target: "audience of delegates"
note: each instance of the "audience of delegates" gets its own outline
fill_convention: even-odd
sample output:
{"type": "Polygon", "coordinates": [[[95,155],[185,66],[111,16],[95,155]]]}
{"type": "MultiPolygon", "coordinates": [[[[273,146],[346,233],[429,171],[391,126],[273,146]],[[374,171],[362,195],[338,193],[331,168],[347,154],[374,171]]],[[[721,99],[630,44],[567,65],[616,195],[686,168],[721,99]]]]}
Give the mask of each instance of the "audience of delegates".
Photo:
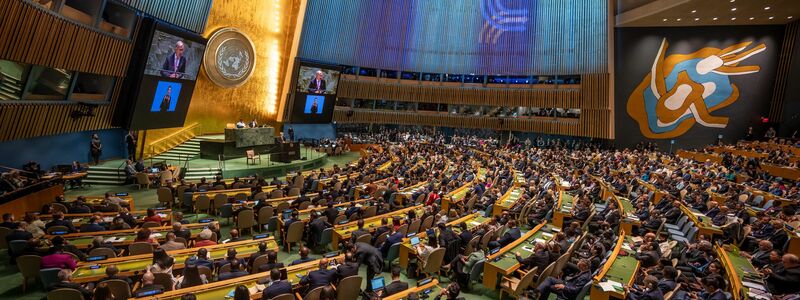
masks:
{"type": "MultiPolygon", "coordinates": [[[[458,131],[449,137],[426,130],[407,131],[392,129],[375,136],[355,132],[338,142],[367,139],[375,143],[362,158],[345,166],[317,170],[286,180],[255,178],[226,180],[220,177],[192,183],[183,180],[166,186],[176,193],[231,188],[251,188],[250,200],[284,197],[300,186],[299,196],[289,206],[289,217],[263,201],[251,209],[259,213],[263,207],[273,208],[271,215],[281,218],[283,231],[274,235],[280,240],[286,237],[286,228],[296,222],[304,223],[303,244],[291,266],[312,262],[318,267],[299,281],[301,296],[320,286],[322,300],[337,295],[332,286],[349,276],[357,275],[360,266],[365,266],[368,279],[379,275],[386,269],[391,270],[391,282],[375,295],[382,298],[409,289],[401,279],[402,268],[391,264],[385,268],[391,247],[407,238],[400,226],[431,217],[434,221],[423,231],[433,235],[417,246],[406,276],[420,276],[434,249],[445,249],[442,274],[452,278],[437,298],[462,299],[460,290],[470,288],[469,275],[476,264],[487,257],[486,250],[504,247],[521,238],[522,232],[549,220],[562,188],[574,199],[563,229],[548,240],[533,243],[530,253],[511,253],[520,264],[520,275],[535,269],[540,271],[574,248],[561,273],[542,279],[540,284],[529,288],[528,297],[545,300],[552,293],[559,299],[574,299],[600,268],[617,241],[621,220],[635,216],[642,225],[634,229],[630,255],[639,261],[641,270],[625,290],[631,299],[659,299],[672,292],[676,299],[719,299],[730,284],[713,242],[741,245],[741,255],[757,267],[772,295],[786,295],[800,292],[800,264],[796,255],[784,252],[790,239],[786,227],[797,228],[800,222],[796,213],[800,184],[771,176],[753,167],[760,162],[732,157],[720,163],[694,161],[659,152],[652,144],[626,150],[601,150],[599,144],[585,143],[522,141],[516,138],[503,145],[496,135],[479,131],[458,131]],[[343,262],[319,257],[312,249],[321,247],[323,234],[341,218],[356,222],[350,238],[343,241],[343,262]],[[717,236],[669,236],[663,224],[676,224],[685,214],[684,209],[692,209],[722,230],[717,236]],[[476,212],[489,216],[503,196],[516,187],[521,191],[520,199],[507,210],[477,226],[449,223],[476,212]],[[377,216],[415,205],[424,205],[420,210],[381,219],[379,227],[366,227],[367,208],[374,207],[377,216]],[[601,185],[608,186],[615,194],[629,198],[635,211],[622,212],[616,203],[601,199],[601,185]],[[444,197],[471,182],[462,201],[451,204],[448,211],[440,209],[444,197]],[[332,188],[319,193],[312,189],[312,182],[330,178],[332,188]],[[467,246],[472,240],[491,234],[487,249],[467,246]],[[772,207],[762,208],[764,195],[771,195],[772,207]],[[651,187],[660,192],[660,201],[654,203],[651,187]],[[386,171],[377,168],[390,160],[394,163],[386,171]],[[736,182],[738,175],[747,175],[751,180],[736,182]],[[372,236],[365,242],[358,242],[366,233],[372,236]],[[421,184],[416,190],[405,192],[406,188],[421,184]],[[360,172],[354,179],[344,175],[360,172]]],[[[48,223],[28,214],[21,223],[11,214],[4,214],[1,226],[10,229],[6,241],[29,240],[31,247],[13,255],[34,254],[42,256],[42,268],[62,268],[55,287],[77,288],[87,299],[106,293],[107,285],[80,285],[71,281],[71,272],[91,249],[108,248],[121,255],[122,251],[102,238],[103,231],[136,228],[136,241],[154,244],[153,261],[145,271],[131,278],[120,276],[117,266],[108,266],[101,282],[116,279],[139,284],[136,292],[200,286],[212,281],[238,278],[251,273],[266,272],[259,282],[266,285],[261,297],[268,299],[292,291],[292,284],[281,276],[285,266],[277,260],[279,255],[260,242],[257,252],[243,258],[231,247],[224,258],[212,259],[207,247],[244,240],[237,229],[229,231],[226,239],[221,236],[218,223],[212,222],[193,238],[181,213],[175,213],[170,221],[149,208],[141,221],[135,219],[123,199],[107,193],[98,208],[82,199],[66,202],[68,213],[93,213],[103,206],[120,206],[110,223],[95,215],[79,228],[59,210],[48,223]],[[44,231],[55,226],[65,226],[69,232],[96,232],[90,248],[80,251],[58,235],[48,240],[51,245],[43,253],[36,243],[49,238],[44,231]],[[181,237],[197,250],[178,270],[169,252],[187,248],[176,238],[181,237]],[[141,222],[171,223],[172,228],[160,243],[147,228],[139,228],[141,222]],[[267,261],[256,268],[255,261],[265,255],[267,261]],[[155,282],[166,273],[172,282],[155,282]],[[206,267],[214,272],[210,278],[200,271],[206,267]]],[[[251,292],[237,285],[233,298],[243,298],[251,292]]],[[[774,153],[771,163],[792,158],[788,153],[774,153]]]]}

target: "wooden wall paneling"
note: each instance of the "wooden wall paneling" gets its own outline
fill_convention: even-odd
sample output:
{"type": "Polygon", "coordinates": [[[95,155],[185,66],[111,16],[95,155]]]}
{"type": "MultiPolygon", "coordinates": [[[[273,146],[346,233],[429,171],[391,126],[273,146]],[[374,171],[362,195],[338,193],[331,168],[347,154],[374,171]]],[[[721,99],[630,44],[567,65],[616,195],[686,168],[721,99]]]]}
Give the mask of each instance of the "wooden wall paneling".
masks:
{"type": "Polygon", "coordinates": [[[782,121],[784,104],[787,84],[793,58],[794,46],[798,33],[798,29],[800,26],[800,21],[795,21],[786,25],[783,39],[779,56],[778,67],[775,80],[772,97],[770,102],[769,117],[772,122],[778,122],[782,121]]]}

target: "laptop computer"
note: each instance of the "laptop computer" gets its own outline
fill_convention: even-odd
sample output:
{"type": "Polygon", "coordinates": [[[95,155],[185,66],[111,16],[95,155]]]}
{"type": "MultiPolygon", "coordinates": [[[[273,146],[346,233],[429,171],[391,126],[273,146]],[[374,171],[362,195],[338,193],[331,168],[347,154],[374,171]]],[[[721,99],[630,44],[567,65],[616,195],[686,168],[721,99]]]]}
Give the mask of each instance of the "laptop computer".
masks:
{"type": "Polygon", "coordinates": [[[371,282],[372,291],[376,291],[384,288],[385,282],[385,281],[384,277],[380,276],[382,277],[377,277],[372,279],[371,282]]]}
{"type": "Polygon", "coordinates": [[[415,236],[414,236],[410,238],[410,242],[412,246],[415,246],[420,243],[419,237],[415,236]]]}

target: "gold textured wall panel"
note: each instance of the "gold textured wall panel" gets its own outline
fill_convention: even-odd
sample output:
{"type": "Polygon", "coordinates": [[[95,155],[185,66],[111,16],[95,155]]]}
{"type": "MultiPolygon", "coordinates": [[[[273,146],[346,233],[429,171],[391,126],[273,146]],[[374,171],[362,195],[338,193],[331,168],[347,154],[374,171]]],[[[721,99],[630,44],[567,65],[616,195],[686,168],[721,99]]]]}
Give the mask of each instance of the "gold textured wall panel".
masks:
{"type": "MultiPolygon", "coordinates": [[[[206,28],[203,36],[207,38],[217,30],[224,27],[234,27],[248,36],[253,41],[257,55],[255,69],[250,79],[241,86],[233,88],[222,88],[210,81],[202,66],[195,88],[185,124],[200,123],[200,133],[221,133],[227,123],[234,123],[241,118],[249,121],[255,118],[261,123],[275,124],[277,112],[279,90],[285,77],[282,71],[291,60],[284,55],[294,32],[295,21],[300,0],[219,0],[213,1],[206,28]]],[[[147,141],[156,140],[180,129],[148,130],[147,141]]]]}

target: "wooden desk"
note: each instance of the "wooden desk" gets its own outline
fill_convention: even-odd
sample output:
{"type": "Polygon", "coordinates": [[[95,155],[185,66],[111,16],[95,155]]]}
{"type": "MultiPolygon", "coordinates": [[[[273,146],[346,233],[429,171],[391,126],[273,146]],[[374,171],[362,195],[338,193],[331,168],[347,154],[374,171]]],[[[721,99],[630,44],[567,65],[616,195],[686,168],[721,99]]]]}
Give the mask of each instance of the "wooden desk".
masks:
{"type": "MultiPolygon", "coordinates": [[[[73,281],[80,283],[93,282],[101,279],[106,276],[105,272],[106,268],[113,265],[118,268],[121,276],[133,276],[143,273],[147,268],[153,264],[153,254],[143,254],[139,255],[118,257],[99,261],[87,262],[81,262],[73,273],[73,281]]],[[[238,258],[248,258],[251,254],[259,252],[258,246],[262,241],[267,243],[267,248],[277,252],[279,248],[277,243],[272,236],[267,238],[241,241],[204,247],[208,252],[212,260],[222,259],[226,257],[228,249],[236,249],[238,258]]],[[[198,248],[188,248],[179,250],[169,251],[168,254],[173,257],[175,262],[172,270],[181,270],[184,266],[184,262],[189,258],[196,255],[198,248]]]]}
{"type": "MultiPolygon", "coordinates": [[[[416,206],[410,207],[394,211],[393,212],[364,219],[364,229],[372,232],[381,226],[381,220],[385,218],[391,219],[396,216],[406,216],[408,212],[413,210],[416,211],[418,216],[422,216],[423,205],[418,205],[416,206]]],[[[334,226],[334,230],[333,232],[331,246],[333,250],[338,250],[339,243],[350,238],[352,232],[358,228],[358,221],[348,222],[349,223],[334,226]]],[[[404,223],[406,219],[402,218],[402,223],[404,223]]]]}
{"type": "MultiPolygon", "coordinates": [[[[238,285],[244,285],[251,290],[250,299],[261,299],[262,293],[258,288],[263,286],[257,284],[259,279],[269,278],[270,272],[265,272],[252,274],[228,280],[212,282],[202,285],[193,287],[174,290],[150,297],[136,299],[167,300],[177,300],[186,294],[194,294],[198,300],[209,300],[232,299],[226,296],[231,293],[238,285]]],[[[287,274],[287,279],[292,285],[295,290],[299,287],[299,280],[298,275],[305,276],[310,272],[319,268],[319,260],[314,260],[302,264],[285,267],[287,274]]],[[[345,258],[343,254],[333,258],[340,262],[345,258]]]]}
{"type": "Polygon", "coordinates": [[[609,282],[617,282],[624,286],[628,286],[632,285],[639,267],[639,261],[633,257],[634,251],[623,249],[623,244],[629,247],[633,244],[629,237],[622,233],[619,237],[613,251],[599,273],[593,279],[593,284],[590,293],[590,299],[595,300],[597,299],[604,300],[612,298],[619,299],[626,299],[625,291],[621,289],[616,289],[612,291],[603,291],[598,285],[604,277],[609,282]],[[625,256],[620,254],[625,252],[625,256]]]}
{"type": "Polygon", "coordinates": [[[393,295],[381,298],[384,300],[403,300],[408,299],[408,296],[413,293],[422,294],[426,294],[430,295],[428,299],[433,299],[441,293],[442,288],[438,285],[439,283],[437,279],[432,279],[431,281],[421,286],[411,287],[410,288],[393,295]]]}
{"type": "Polygon", "coordinates": [[[704,215],[698,211],[681,204],[680,208],[683,212],[695,225],[698,229],[697,234],[701,234],[706,236],[709,240],[713,240],[714,235],[722,235],[723,233],[720,227],[712,224],[712,218],[708,217],[704,215]],[[703,216],[698,216],[698,214],[701,215],[703,216]]]}
{"type": "MultiPolygon", "coordinates": [[[[54,202],[55,198],[63,194],[64,190],[63,184],[55,184],[50,186],[43,186],[40,190],[33,192],[22,194],[17,198],[4,203],[0,204],[0,212],[7,213],[11,213],[21,220],[25,213],[31,211],[40,211],[43,205],[54,202]]],[[[16,197],[13,195],[3,195],[9,197],[16,197]]],[[[24,190],[20,190],[19,193],[24,193],[24,190]]],[[[43,182],[42,185],[45,185],[49,183],[43,182]]]]}
{"type": "MultiPolygon", "coordinates": [[[[109,223],[113,221],[113,218],[120,214],[117,212],[98,212],[96,213],[64,214],[64,220],[71,220],[73,225],[77,228],[81,225],[88,223],[90,218],[94,216],[100,216],[103,220],[101,221],[109,223]]],[[[140,224],[144,222],[143,220],[146,216],[147,211],[142,210],[138,211],[130,211],[130,213],[135,219],[136,223],[140,224]]],[[[169,223],[172,215],[172,210],[168,209],[163,210],[156,210],[157,214],[162,217],[163,223],[169,223]]],[[[48,214],[43,215],[38,215],[39,219],[46,223],[52,219],[52,215],[48,214]]]]}
{"type": "MultiPolygon", "coordinates": [[[[467,230],[472,231],[479,226],[487,223],[492,219],[488,217],[482,217],[480,213],[474,213],[447,223],[448,226],[452,226],[453,231],[460,235],[461,231],[459,225],[462,223],[467,223],[467,230]]],[[[416,249],[411,245],[410,238],[404,238],[399,250],[399,265],[405,269],[408,265],[411,256],[416,256],[416,249]]],[[[422,231],[416,235],[420,240],[420,244],[426,245],[427,241],[427,232],[422,231]]]]}
{"type": "Polygon", "coordinates": [[[520,265],[514,254],[516,252],[524,253],[528,252],[532,253],[536,240],[539,239],[545,241],[550,240],[555,232],[552,225],[547,225],[546,223],[542,223],[525,233],[518,239],[502,248],[496,253],[487,256],[484,268],[483,285],[488,288],[495,289],[498,283],[498,276],[503,275],[508,275],[520,268],[520,265]]]}
{"type": "MultiPolygon", "coordinates": [[[[105,199],[105,195],[101,196],[83,196],[87,205],[94,206],[98,206],[102,205],[105,199]]],[[[129,209],[133,209],[135,206],[134,197],[126,193],[121,193],[120,192],[121,196],[114,195],[111,197],[115,197],[123,199],[126,202],[129,209]]],[[[70,197],[69,199],[65,199],[65,202],[73,202],[77,201],[77,196],[75,197],[70,197]]],[[[124,207],[126,205],[120,205],[124,207]]]]}
{"type": "Polygon", "coordinates": [[[573,200],[573,196],[568,194],[564,191],[560,191],[558,197],[556,209],[554,211],[552,221],[553,226],[563,228],[564,219],[572,216],[573,200]]]}
{"type": "MultiPolygon", "coordinates": [[[[61,235],[66,241],[80,249],[85,249],[89,248],[95,236],[101,236],[107,239],[111,237],[121,238],[125,240],[118,241],[111,243],[115,246],[126,246],[132,244],[136,238],[136,234],[140,229],[126,229],[128,230],[105,231],[97,232],[73,233],[61,235]]],[[[184,227],[190,230],[192,238],[195,238],[200,231],[201,231],[211,223],[195,223],[183,225],[184,227]]],[[[167,233],[172,231],[172,226],[165,226],[163,227],[158,227],[150,228],[152,234],[160,234],[157,240],[161,241],[165,240],[167,233]]],[[[56,235],[46,235],[47,239],[52,239],[56,235]]]]}
{"type": "Polygon", "coordinates": [[[720,261],[725,270],[725,276],[728,281],[731,294],[733,300],[750,299],[747,295],[749,289],[742,284],[743,279],[747,276],[752,276],[761,277],[749,260],[739,255],[739,249],[731,245],[725,245],[723,248],[717,245],[715,248],[720,261]]]}

